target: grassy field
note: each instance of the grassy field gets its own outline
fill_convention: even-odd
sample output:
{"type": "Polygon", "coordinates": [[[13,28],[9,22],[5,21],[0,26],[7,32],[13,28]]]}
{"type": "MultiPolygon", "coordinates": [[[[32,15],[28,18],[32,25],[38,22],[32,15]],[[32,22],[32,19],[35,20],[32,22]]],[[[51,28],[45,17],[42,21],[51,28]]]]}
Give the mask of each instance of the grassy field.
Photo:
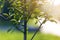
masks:
{"type": "MultiPolygon", "coordinates": [[[[11,32],[13,33],[9,32],[10,33],[4,32],[0,32],[0,40],[23,40],[23,33],[19,32],[11,32]]],[[[33,40],[60,40],[60,37],[55,36],[53,35],[47,34],[37,33],[37,34],[34,38],[33,40]]],[[[27,40],[30,40],[33,34],[34,33],[28,33],[27,40]]]]}

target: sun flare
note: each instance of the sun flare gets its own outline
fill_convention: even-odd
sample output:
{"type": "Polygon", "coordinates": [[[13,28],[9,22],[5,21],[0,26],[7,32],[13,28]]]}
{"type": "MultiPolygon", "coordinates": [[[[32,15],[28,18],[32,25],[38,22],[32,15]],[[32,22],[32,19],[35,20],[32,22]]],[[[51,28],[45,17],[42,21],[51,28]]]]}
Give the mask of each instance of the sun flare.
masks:
{"type": "Polygon", "coordinates": [[[54,0],[54,4],[55,6],[60,5],[60,0],[54,0]]]}

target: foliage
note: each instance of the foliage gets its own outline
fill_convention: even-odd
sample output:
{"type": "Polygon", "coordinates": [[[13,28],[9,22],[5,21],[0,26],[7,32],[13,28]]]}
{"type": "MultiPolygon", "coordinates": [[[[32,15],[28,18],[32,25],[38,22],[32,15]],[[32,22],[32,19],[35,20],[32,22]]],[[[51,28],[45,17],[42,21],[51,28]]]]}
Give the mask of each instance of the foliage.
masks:
{"type": "MultiPolygon", "coordinates": [[[[25,18],[28,22],[28,20],[34,18],[38,19],[38,17],[43,18],[45,18],[49,20],[49,18],[52,18],[48,15],[46,15],[48,14],[40,9],[41,6],[46,4],[47,3],[43,1],[45,0],[28,0],[30,1],[26,0],[26,3],[24,3],[24,0],[1,0],[0,3],[1,4],[0,9],[0,13],[2,13],[4,7],[5,6],[3,5],[7,6],[8,10],[7,9],[8,13],[6,12],[4,13],[3,11],[3,15],[8,19],[14,23],[17,24],[19,24],[21,20],[24,20],[24,15],[25,17],[25,18]],[[8,3],[5,5],[6,1],[8,3]],[[40,2],[40,3],[37,2],[41,1],[40,2]]],[[[5,8],[5,10],[6,10],[6,9],[5,8]]]]}

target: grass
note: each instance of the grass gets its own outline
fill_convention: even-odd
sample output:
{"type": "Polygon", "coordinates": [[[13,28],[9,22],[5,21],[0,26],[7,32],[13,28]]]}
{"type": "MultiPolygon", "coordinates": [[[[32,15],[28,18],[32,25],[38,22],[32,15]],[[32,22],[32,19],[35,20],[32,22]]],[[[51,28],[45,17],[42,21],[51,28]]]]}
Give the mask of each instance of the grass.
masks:
{"type": "MultiPolygon", "coordinates": [[[[23,40],[23,33],[19,32],[11,32],[13,33],[9,32],[10,33],[4,32],[0,32],[0,40],[23,40]]],[[[43,34],[38,32],[34,38],[33,40],[60,40],[60,37],[55,36],[50,34],[43,34]]],[[[34,33],[28,33],[27,40],[30,40],[32,36],[34,33]]]]}

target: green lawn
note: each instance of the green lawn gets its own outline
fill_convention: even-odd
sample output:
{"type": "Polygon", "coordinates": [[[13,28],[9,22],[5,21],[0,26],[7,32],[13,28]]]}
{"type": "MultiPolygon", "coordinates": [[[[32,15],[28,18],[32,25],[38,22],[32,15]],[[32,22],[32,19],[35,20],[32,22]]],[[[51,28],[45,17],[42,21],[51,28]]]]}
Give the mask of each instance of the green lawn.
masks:
{"type": "MultiPolygon", "coordinates": [[[[0,40],[23,40],[23,33],[19,32],[11,32],[13,33],[9,32],[10,33],[4,32],[0,32],[0,40]]],[[[60,40],[60,37],[55,36],[53,35],[47,34],[37,33],[37,34],[34,38],[33,40],[60,40]]],[[[30,40],[33,34],[34,33],[28,33],[27,40],[30,40]]]]}

